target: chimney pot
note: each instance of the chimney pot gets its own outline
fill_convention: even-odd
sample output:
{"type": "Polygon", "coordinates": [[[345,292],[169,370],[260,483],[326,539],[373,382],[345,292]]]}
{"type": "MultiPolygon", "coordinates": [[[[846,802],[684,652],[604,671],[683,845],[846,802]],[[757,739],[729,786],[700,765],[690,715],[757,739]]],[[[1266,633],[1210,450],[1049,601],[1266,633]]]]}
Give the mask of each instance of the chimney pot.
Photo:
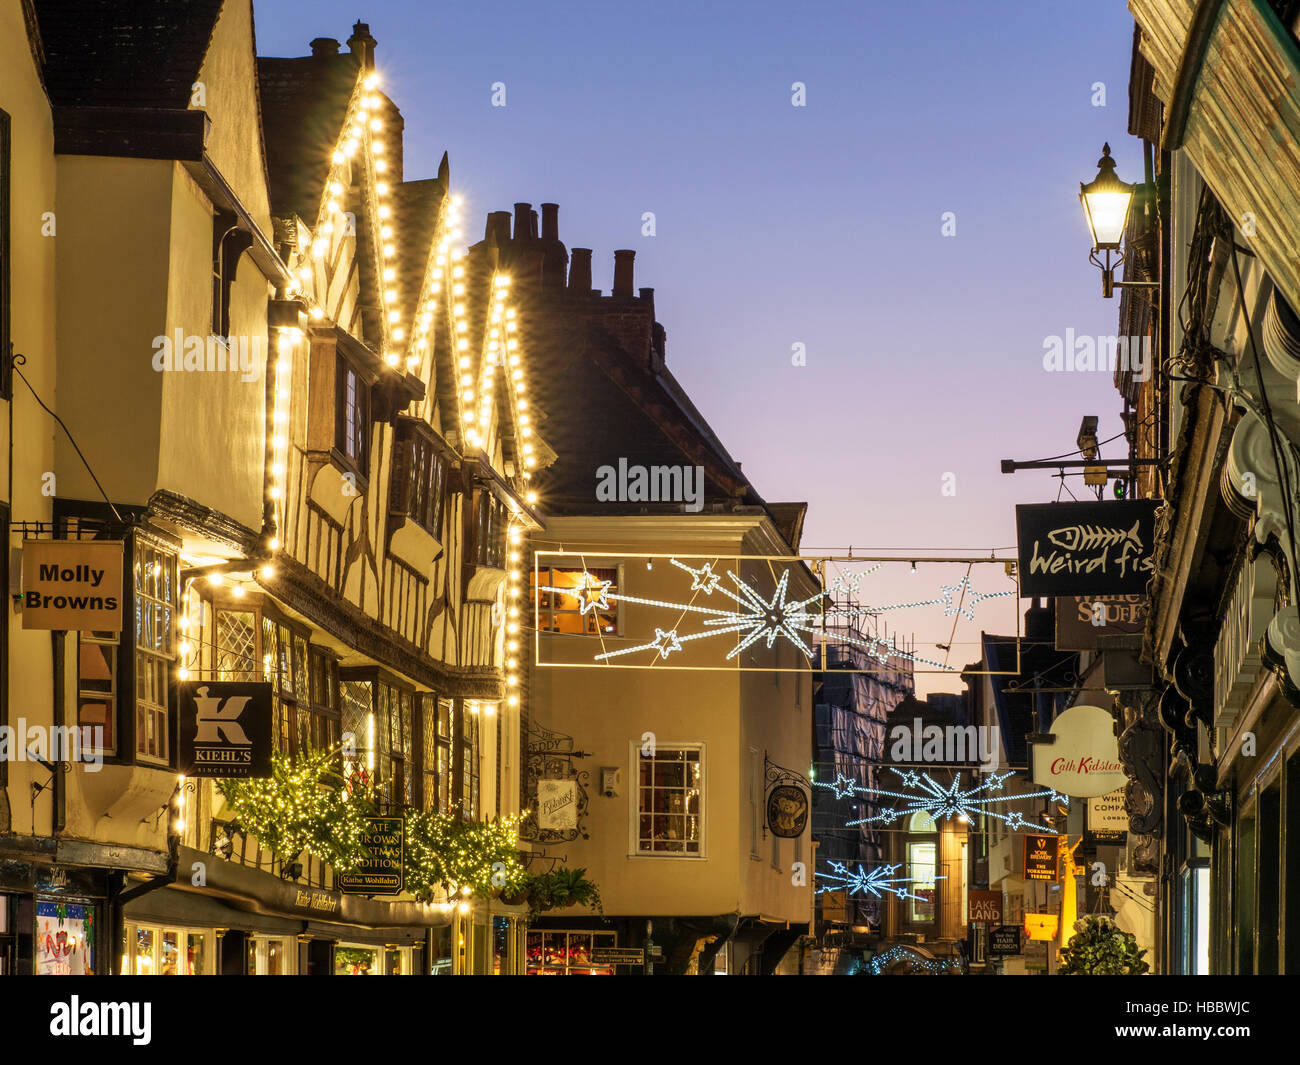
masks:
{"type": "Polygon", "coordinates": [[[554,203],[543,203],[541,207],[542,211],[542,236],[543,240],[558,241],[558,215],[559,205],[554,203]]]}
{"type": "Polygon", "coordinates": [[[515,203],[514,208],[514,237],[516,241],[521,241],[528,237],[531,229],[531,203],[515,203]]]}
{"type": "Polygon", "coordinates": [[[488,215],[485,239],[494,239],[498,248],[504,248],[510,243],[511,229],[511,215],[509,211],[495,211],[488,215]]]}
{"type": "Polygon", "coordinates": [[[633,265],[635,250],[615,250],[613,294],[616,298],[632,298],[633,292],[633,265]]]}
{"type": "Polygon", "coordinates": [[[340,42],[336,39],[324,37],[318,37],[310,42],[313,57],[323,57],[327,56],[338,55],[340,50],[340,42]]]}
{"type": "Polygon", "coordinates": [[[571,259],[569,273],[569,290],[585,296],[591,292],[591,278],[592,249],[583,248],[572,248],[571,253],[571,259]]]}
{"type": "Polygon", "coordinates": [[[374,54],[377,42],[370,33],[369,25],[360,21],[354,24],[352,36],[347,40],[351,53],[359,57],[362,69],[368,71],[374,70],[374,54]]]}

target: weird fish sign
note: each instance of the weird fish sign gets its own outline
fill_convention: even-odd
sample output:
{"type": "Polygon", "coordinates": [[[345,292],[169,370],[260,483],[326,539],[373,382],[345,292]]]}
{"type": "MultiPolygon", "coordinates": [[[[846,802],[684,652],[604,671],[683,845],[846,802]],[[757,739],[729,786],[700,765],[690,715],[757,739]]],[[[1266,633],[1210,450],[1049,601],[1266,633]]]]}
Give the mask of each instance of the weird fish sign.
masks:
{"type": "Polygon", "coordinates": [[[1117,500],[1109,501],[1018,505],[1017,518],[1020,596],[1131,595],[1143,593],[1153,570],[1154,517],[1157,504],[1154,500],[1117,500]]]}

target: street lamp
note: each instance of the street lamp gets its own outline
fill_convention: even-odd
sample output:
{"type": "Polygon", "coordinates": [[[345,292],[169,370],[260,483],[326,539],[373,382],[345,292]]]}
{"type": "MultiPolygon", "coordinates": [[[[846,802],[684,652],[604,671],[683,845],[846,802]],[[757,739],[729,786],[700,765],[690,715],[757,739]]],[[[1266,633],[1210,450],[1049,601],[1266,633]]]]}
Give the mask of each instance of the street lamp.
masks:
{"type": "Polygon", "coordinates": [[[1122,262],[1124,257],[1120,249],[1131,204],[1136,186],[1122,182],[1115,173],[1115,162],[1110,156],[1110,148],[1108,143],[1103,146],[1103,155],[1098,162],[1099,172],[1092,182],[1080,185],[1080,198],[1093,242],[1090,261],[1102,271],[1104,298],[1112,298],[1114,287],[1124,285],[1114,281],[1114,268],[1122,262]],[[1104,262],[1098,259],[1098,252],[1104,252],[1104,262]],[[1112,260],[1112,252],[1120,253],[1112,260]]]}

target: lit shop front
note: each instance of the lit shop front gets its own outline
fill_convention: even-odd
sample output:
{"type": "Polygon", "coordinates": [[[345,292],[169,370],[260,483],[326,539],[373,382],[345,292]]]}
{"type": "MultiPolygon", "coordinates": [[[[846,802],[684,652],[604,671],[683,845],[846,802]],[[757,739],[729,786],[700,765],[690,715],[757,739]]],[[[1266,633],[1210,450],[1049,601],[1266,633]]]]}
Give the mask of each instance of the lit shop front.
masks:
{"type": "Polygon", "coordinates": [[[109,871],[6,861],[0,864],[0,974],[69,975],[94,975],[108,971],[107,962],[110,940],[105,918],[111,885],[109,871]]]}

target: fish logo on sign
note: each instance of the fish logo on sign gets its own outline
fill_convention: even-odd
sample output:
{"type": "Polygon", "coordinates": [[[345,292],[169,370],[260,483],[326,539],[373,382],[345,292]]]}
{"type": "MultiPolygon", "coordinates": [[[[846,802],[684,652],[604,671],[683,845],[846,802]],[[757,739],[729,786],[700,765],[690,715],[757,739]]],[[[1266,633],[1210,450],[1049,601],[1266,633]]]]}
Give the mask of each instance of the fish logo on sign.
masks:
{"type": "Polygon", "coordinates": [[[251,696],[230,696],[225,701],[224,708],[220,698],[208,696],[208,686],[197,688],[195,696],[196,712],[196,724],[195,743],[221,743],[223,734],[227,743],[244,746],[251,746],[251,742],[238,720],[241,714],[251,700],[251,696]]]}
{"type": "Polygon", "coordinates": [[[1091,525],[1078,525],[1055,529],[1047,534],[1049,541],[1068,551],[1087,550],[1112,547],[1118,544],[1128,543],[1140,551],[1143,546],[1140,535],[1140,522],[1135,521],[1131,529],[1126,531],[1120,528],[1108,528],[1091,525]]]}

